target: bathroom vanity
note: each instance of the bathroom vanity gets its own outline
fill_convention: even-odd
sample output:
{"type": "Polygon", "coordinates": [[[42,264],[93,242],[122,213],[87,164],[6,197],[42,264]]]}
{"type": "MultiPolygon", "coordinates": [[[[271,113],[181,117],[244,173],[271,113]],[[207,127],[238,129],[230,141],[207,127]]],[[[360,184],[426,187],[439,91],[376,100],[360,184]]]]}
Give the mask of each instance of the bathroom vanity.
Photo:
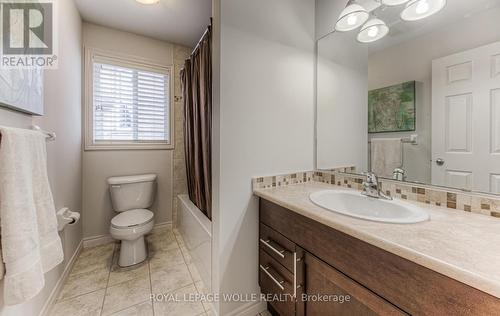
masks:
{"type": "MultiPolygon", "coordinates": [[[[499,256],[494,247],[489,247],[475,237],[487,238],[494,236],[500,225],[498,220],[475,214],[454,214],[446,210],[427,209],[431,216],[431,221],[414,224],[391,224],[371,222],[336,214],[313,204],[309,199],[310,194],[333,186],[313,182],[276,188],[253,190],[260,199],[259,256],[259,282],[262,293],[273,295],[268,301],[269,310],[278,315],[453,315],[497,315],[500,310],[500,277],[497,269],[499,256]],[[478,234],[476,227],[481,227],[482,237],[478,234]]],[[[492,245],[495,241],[489,239],[488,244],[492,245]]]]}

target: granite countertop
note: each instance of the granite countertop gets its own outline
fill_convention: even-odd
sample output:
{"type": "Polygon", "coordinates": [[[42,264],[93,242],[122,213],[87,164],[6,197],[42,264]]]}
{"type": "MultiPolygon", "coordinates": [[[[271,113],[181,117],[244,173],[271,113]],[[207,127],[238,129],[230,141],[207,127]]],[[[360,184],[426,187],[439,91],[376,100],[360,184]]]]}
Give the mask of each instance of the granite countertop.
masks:
{"type": "Polygon", "coordinates": [[[435,207],[422,203],[406,201],[424,208],[430,215],[430,221],[413,224],[389,224],[358,219],[333,212],[313,204],[309,199],[309,195],[314,192],[327,189],[346,190],[353,190],[318,182],[308,182],[280,187],[254,190],[254,194],[260,197],[354,237],[454,279],[494,296],[500,299],[500,220],[487,216],[448,209],[435,207]]]}

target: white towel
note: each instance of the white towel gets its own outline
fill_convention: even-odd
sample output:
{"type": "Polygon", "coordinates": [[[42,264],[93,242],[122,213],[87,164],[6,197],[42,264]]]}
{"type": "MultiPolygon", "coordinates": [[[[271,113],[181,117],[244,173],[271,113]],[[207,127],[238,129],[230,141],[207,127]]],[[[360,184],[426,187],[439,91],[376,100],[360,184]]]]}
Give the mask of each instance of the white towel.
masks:
{"type": "Polygon", "coordinates": [[[381,177],[392,178],[393,173],[394,169],[402,167],[402,143],[400,138],[371,138],[371,171],[381,177]]]}
{"type": "Polygon", "coordinates": [[[63,261],[63,253],[61,241],[57,231],[57,222],[55,208],[47,174],[47,160],[45,136],[39,132],[23,129],[0,127],[0,214],[2,250],[6,273],[3,280],[4,288],[4,304],[10,305],[22,303],[36,296],[43,288],[45,283],[44,274],[63,261]]]}

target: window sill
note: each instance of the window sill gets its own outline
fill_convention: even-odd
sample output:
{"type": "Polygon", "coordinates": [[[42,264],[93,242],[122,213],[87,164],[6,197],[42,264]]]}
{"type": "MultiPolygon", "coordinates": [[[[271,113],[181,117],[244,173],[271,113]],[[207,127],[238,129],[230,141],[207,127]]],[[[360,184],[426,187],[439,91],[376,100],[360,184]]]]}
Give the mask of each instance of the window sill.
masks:
{"type": "Polygon", "coordinates": [[[166,144],[144,143],[129,143],[127,144],[85,144],[84,151],[104,151],[125,150],[174,150],[174,144],[166,144]]]}

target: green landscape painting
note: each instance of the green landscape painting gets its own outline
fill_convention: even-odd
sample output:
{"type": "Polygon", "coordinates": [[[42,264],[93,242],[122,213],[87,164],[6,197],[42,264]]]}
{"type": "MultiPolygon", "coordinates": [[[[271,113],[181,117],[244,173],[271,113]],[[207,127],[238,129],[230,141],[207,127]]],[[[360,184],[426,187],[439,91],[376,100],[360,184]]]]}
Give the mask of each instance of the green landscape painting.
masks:
{"type": "Polygon", "coordinates": [[[368,132],[372,133],[391,132],[414,131],[416,123],[415,120],[415,81],[411,81],[400,84],[374,90],[369,91],[368,96],[368,132]]]}

